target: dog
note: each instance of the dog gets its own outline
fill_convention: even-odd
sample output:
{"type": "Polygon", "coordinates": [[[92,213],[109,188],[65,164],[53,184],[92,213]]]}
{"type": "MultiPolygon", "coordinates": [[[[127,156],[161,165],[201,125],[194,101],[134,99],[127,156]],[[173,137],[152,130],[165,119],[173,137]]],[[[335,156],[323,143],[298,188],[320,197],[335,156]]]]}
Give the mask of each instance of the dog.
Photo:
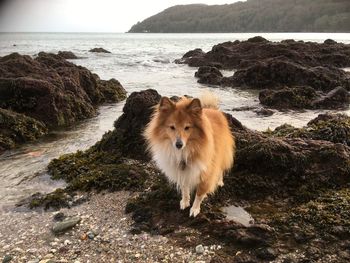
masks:
{"type": "Polygon", "coordinates": [[[170,182],[176,184],[178,190],[181,190],[181,194],[180,209],[184,209],[190,206],[190,196],[192,191],[196,189],[196,193],[194,201],[190,210],[190,216],[196,217],[200,212],[200,207],[202,202],[207,195],[212,193],[216,190],[218,186],[223,186],[223,174],[232,167],[234,161],[235,147],[235,143],[234,138],[230,130],[226,116],[218,109],[218,100],[213,94],[209,93],[201,97],[201,99],[182,97],[179,101],[175,102],[167,97],[162,97],[159,104],[155,108],[154,114],[145,129],[144,134],[149,151],[158,168],[164,173],[170,182]]]}

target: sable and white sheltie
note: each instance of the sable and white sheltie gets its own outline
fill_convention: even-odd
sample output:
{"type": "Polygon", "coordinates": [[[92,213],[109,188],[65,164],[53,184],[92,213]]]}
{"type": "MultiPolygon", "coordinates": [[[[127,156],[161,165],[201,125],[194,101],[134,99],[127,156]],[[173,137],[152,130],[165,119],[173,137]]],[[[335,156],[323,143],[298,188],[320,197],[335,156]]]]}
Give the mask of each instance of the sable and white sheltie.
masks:
{"type": "Polygon", "coordinates": [[[166,97],[162,97],[160,103],[156,106],[154,114],[151,120],[145,129],[144,134],[151,154],[158,167],[165,173],[170,182],[175,183],[181,191],[182,198],[180,202],[180,208],[184,209],[190,206],[190,194],[196,188],[196,195],[192,206],[190,210],[190,216],[197,216],[200,211],[200,205],[204,198],[209,194],[214,192],[218,186],[223,186],[223,178],[224,172],[230,169],[233,164],[235,149],[235,143],[226,118],[222,112],[218,110],[218,100],[212,93],[207,93],[199,99],[190,99],[183,97],[176,103],[166,97]]]}

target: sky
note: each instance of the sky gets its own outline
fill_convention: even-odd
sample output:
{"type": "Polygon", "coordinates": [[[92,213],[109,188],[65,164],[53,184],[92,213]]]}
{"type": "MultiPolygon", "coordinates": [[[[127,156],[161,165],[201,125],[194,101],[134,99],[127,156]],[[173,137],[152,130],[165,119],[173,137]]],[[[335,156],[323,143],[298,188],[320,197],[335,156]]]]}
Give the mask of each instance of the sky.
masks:
{"type": "Polygon", "coordinates": [[[129,30],[132,25],[169,7],[174,5],[200,3],[211,5],[218,4],[227,4],[236,2],[239,0],[137,0],[41,0],[8,0],[0,2],[0,32],[125,32],[129,30]]]}

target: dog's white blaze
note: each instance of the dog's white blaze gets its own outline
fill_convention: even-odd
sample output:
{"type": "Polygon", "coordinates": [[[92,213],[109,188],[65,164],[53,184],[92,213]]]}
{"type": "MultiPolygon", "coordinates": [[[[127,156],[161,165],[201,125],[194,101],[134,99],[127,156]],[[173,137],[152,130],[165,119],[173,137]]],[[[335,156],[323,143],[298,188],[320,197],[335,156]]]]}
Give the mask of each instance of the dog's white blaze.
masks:
{"type": "Polygon", "coordinates": [[[151,150],[153,157],[157,165],[172,183],[176,184],[177,188],[181,189],[184,187],[188,187],[192,191],[200,182],[200,174],[207,169],[204,163],[199,161],[195,162],[190,162],[188,157],[188,153],[185,148],[181,150],[176,149],[170,144],[155,144],[157,145],[152,145],[151,150]],[[182,160],[186,161],[187,165],[183,170],[180,168],[182,160]]]}

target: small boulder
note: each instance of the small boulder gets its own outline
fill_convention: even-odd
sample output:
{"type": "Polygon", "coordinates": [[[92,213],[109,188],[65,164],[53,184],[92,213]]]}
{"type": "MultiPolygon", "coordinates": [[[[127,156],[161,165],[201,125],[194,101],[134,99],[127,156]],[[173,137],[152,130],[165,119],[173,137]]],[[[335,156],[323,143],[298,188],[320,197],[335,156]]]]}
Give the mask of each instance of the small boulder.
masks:
{"type": "Polygon", "coordinates": [[[69,51],[59,51],[57,55],[62,58],[67,59],[78,59],[78,58],[73,52],[69,51]]]}
{"type": "Polygon", "coordinates": [[[94,49],[90,49],[89,52],[100,53],[111,53],[111,52],[103,48],[92,48],[94,49]]]}
{"type": "Polygon", "coordinates": [[[250,38],[246,41],[248,42],[255,43],[270,42],[268,40],[260,36],[256,36],[254,37],[250,38]]]}
{"type": "Polygon", "coordinates": [[[324,44],[331,45],[337,44],[337,42],[336,41],[331,39],[328,39],[324,41],[324,44]]]}
{"type": "Polygon", "coordinates": [[[198,83],[213,85],[220,85],[222,77],[223,77],[222,73],[215,67],[209,66],[202,66],[204,67],[199,67],[198,71],[195,73],[195,77],[199,78],[198,83]]]}

